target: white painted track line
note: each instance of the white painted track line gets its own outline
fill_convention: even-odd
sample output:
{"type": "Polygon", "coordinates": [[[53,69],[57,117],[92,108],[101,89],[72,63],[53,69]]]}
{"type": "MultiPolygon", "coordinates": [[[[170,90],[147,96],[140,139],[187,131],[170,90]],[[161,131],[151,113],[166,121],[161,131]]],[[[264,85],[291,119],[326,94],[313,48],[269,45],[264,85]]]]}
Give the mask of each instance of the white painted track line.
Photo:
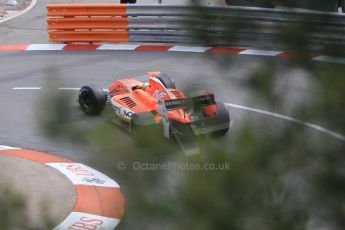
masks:
{"type": "Polygon", "coordinates": [[[60,87],[62,88],[58,88],[58,90],[76,90],[76,91],[81,89],[79,88],[75,87],[77,88],[69,87],[60,87]]]}
{"type": "Polygon", "coordinates": [[[267,111],[259,109],[253,108],[235,104],[227,103],[225,103],[226,106],[239,109],[246,110],[252,112],[258,113],[269,116],[274,117],[292,122],[314,129],[327,134],[333,137],[342,141],[345,141],[345,136],[341,134],[337,133],[325,128],[318,125],[303,121],[295,118],[280,114],[267,111]]]}
{"type": "Polygon", "coordinates": [[[345,58],[336,57],[326,56],[319,56],[312,59],[312,60],[316,61],[325,62],[336,63],[341,64],[345,64],[345,58]]]}
{"type": "Polygon", "coordinates": [[[37,0],[32,0],[29,6],[25,9],[21,11],[16,11],[12,16],[8,17],[0,18],[0,24],[11,20],[24,14],[31,10],[36,4],[37,2],[37,0]]]}
{"type": "Polygon", "coordinates": [[[15,90],[40,90],[43,88],[41,87],[15,87],[11,89],[15,90]]]}

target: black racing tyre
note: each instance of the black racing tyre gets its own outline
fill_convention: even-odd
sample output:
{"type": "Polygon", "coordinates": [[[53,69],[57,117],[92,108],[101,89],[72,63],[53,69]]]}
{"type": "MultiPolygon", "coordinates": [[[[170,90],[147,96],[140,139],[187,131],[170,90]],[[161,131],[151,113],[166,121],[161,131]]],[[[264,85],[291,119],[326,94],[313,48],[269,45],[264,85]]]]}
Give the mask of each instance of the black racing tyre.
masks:
{"type": "Polygon", "coordinates": [[[129,4],[136,3],[136,0],[121,0],[120,3],[124,4],[127,3],[131,3],[129,4]]]}
{"type": "Polygon", "coordinates": [[[93,116],[98,115],[104,110],[106,103],[107,98],[104,92],[100,89],[94,86],[84,86],[80,89],[79,94],[79,103],[80,107],[84,112],[85,114],[93,116]]]}
{"type": "Polygon", "coordinates": [[[219,130],[212,134],[218,135],[216,136],[221,136],[225,135],[228,131],[230,126],[230,116],[228,111],[224,103],[222,102],[216,102],[217,108],[216,112],[216,116],[215,118],[217,123],[228,123],[227,128],[220,130],[219,130]]]}
{"type": "Polygon", "coordinates": [[[255,7],[259,7],[272,8],[274,5],[272,0],[225,0],[226,4],[232,6],[242,6],[255,7]]]}
{"type": "Polygon", "coordinates": [[[145,112],[141,113],[135,113],[132,115],[131,122],[131,130],[132,136],[134,143],[140,146],[146,147],[151,145],[156,140],[159,127],[161,127],[156,122],[152,113],[148,112],[145,112]]]}
{"type": "Polygon", "coordinates": [[[175,83],[174,82],[171,78],[171,77],[166,74],[162,73],[157,76],[157,77],[167,89],[168,88],[176,89],[175,83]]]}
{"type": "Polygon", "coordinates": [[[345,0],[340,0],[340,5],[342,13],[345,13],[345,0]]]}

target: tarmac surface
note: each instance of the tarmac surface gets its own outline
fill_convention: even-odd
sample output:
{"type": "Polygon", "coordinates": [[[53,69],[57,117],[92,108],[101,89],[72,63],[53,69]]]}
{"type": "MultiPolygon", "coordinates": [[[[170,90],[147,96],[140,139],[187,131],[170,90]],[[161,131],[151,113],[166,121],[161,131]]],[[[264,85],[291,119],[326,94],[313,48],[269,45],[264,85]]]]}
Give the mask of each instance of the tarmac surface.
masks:
{"type": "Polygon", "coordinates": [[[30,10],[36,3],[36,0],[0,0],[0,23],[3,23],[19,16],[30,10]]]}
{"type": "MultiPolygon", "coordinates": [[[[318,92],[310,89],[314,83],[311,75],[297,67],[286,66],[286,60],[267,57],[205,54],[157,52],[97,51],[37,51],[35,52],[14,52],[0,53],[2,75],[0,76],[1,96],[0,107],[5,108],[0,119],[0,137],[4,145],[9,145],[29,148],[57,154],[98,168],[103,168],[103,155],[97,155],[87,147],[75,145],[67,140],[51,139],[42,131],[42,120],[52,107],[42,104],[49,95],[62,95],[68,92],[71,97],[70,108],[73,116],[72,121],[76,123],[92,125],[103,118],[86,118],[75,101],[77,97],[77,91],[59,90],[57,88],[77,88],[90,83],[106,89],[110,81],[128,76],[142,76],[146,71],[158,70],[165,72],[174,78],[179,88],[197,86],[212,90],[215,94],[217,100],[279,113],[291,116],[296,107],[309,103],[317,96],[318,92]],[[285,93],[283,98],[285,106],[279,111],[275,111],[259,99],[253,96],[253,92],[244,84],[249,74],[260,69],[261,63],[276,68],[278,79],[275,91],[285,93]],[[211,61],[211,57],[229,63],[227,68],[222,68],[218,62],[211,61]],[[41,90],[13,90],[17,87],[41,87],[41,90]]],[[[244,120],[248,119],[257,123],[274,123],[278,127],[291,124],[283,120],[230,107],[230,112],[234,121],[233,134],[244,120]]],[[[124,133],[123,137],[124,141],[119,147],[118,151],[126,151],[125,145],[131,145],[131,138],[124,133]]],[[[310,132],[317,138],[333,138],[311,128],[310,132]]],[[[312,121],[314,123],[322,125],[321,121],[312,121]]],[[[227,137],[231,143],[230,133],[227,137]]]]}
{"type": "MultiPolygon", "coordinates": [[[[264,110],[272,111],[271,107],[261,100],[244,84],[250,74],[259,71],[262,65],[275,69],[276,83],[275,90],[285,95],[282,102],[286,106],[275,112],[288,115],[293,115],[294,109],[305,104],[311,103],[318,95],[318,91],[311,88],[316,83],[310,73],[300,69],[298,65],[292,66],[284,59],[268,57],[251,56],[200,54],[180,52],[170,52],[86,51],[37,51],[33,52],[0,52],[0,106],[1,110],[0,123],[0,145],[15,146],[47,152],[89,165],[107,174],[114,175],[114,164],[116,159],[109,158],[106,154],[100,154],[88,145],[78,144],[66,138],[50,138],[42,127],[46,116],[52,116],[53,107],[49,102],[53,95],[62,96],[68,94],[70,98],[68,106],[71,113],[71,121],[82,126],[90,126],[100,122],[104,118],[87,118],[78,108],[76,101],[77,91],[60,89],[64,88],[76,88],[89,84],[95,84],[105,89],[112,80],[128,76],[142,76],[146,71],[159,70],[173,76],[178,88],[190,88],[196,86],[212,90],[215,94],[217,100],[264,110]]],[[[15,166],[5,168],[4,178],[0,177],[1,184],[8,180],[21,183],[28,183],[32,181],[24,178],[33,176],[34,180],[28,190],[18,190],[19,193],[32,197],[32,203],[44,187],[50,200],[57,196],[69,195],[66,204],[51,204],[58,209],[51,215],[58,220],[71,209],[70,204],[75,198],[72,190],[64,179],[45,168],[36,169],[37,165],[10,158],[2,157],[0,161],[0,165],[22,164],[25,168],[11,175],[11,171],[15,166]],[[57,188],[38,183],[47,176],[47,180],[56,181],[57,188]],[[56,189],[66,189],[67,194],[53,194],[56,189]],[[41,179],[36,176],[45,175],[41,179]]],[[[45,7],[47,3],[56,1],[38,1],[36,6],[26,14],[0,25],[0,44],[47,43],[47,36],[45,20],[45,7]]],[[[244,121],[250,121],[257,124],[270,124],[277,129],[291,123],[287,121],[235,108],[230,108],[230,113],[234,122],[233,131],[224,137],[230,146],[232,141],[231,135],[236,132],[244,121]]],[[[119,156],[124,155],[133,144],[130,136],[124,133],[117,143],[117,152],[119,156]]],[[[305,141],[313,141],[326,138],[336,143],[340,140],[310,128],[310,139],[305,141]]],[[[117,180],[126,194],[126,177],[118,177],[117,180]]],[[[43,222],[39,220],[39,215],[32,215],[32,223],[42,226],[43,222]]],[[[41,200],[28,206],[37,211],[41,200]]],[[[323,125],[322,121],[311,121],[317,124],[323,125]]],[[[173,152],[181,152],[177,147],[173,152]]],[[[128,198],[128,206],[133,202],[128,198]]],[[[311,60],[306,64],[312,64],[311,60]]]]}

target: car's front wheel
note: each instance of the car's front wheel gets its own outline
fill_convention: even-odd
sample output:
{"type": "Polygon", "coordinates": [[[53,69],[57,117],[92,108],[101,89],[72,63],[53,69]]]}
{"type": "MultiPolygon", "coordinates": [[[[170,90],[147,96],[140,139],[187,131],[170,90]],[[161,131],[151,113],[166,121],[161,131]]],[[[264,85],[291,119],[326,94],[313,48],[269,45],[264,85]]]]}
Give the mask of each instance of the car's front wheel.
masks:
{"type": "Polygon", "coordinates": [[[106,100],[107,100],[106,96],[102,89],[100,89],[94,86],[84,86],[80,89],[79,94],[79,103],[80,107],[84,112],[85,114],[95,116],[95,115],[99,115],[104,109],[106,104],[106,100]]]}

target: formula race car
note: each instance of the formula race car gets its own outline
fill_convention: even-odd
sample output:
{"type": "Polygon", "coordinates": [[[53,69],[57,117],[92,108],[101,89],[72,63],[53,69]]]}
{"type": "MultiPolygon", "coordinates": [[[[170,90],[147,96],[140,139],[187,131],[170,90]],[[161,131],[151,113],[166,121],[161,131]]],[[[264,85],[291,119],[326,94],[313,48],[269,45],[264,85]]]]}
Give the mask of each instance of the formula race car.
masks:
{"type": "Polygon", "coordinates": [[[113,81],[109,86],[109,90],[103,90],[93,86],[84,86],[80,89],[79,96],[79,105],[86,115],[99,115],[104,109],[107,104],[111,104],[114,110],[113,119],[114,123],[123,127],[131,133],[134,141],[139,145],[150,145],[150,137],[153,132],[160,132],[165,138],[174,138],[186,154],[190,155],[198,152],[195,136],[203,134],[213,134],[224,135],[229,130],[230,120],[229,114],[223,102],[216,102],[213,94],[208,94],[187,98],[182,91],[176,89],[174,81],[167,75],[158,71],[146,73],[149,79],[147,83],[141,82],[133,78],[129,78],[113,81]]]}

